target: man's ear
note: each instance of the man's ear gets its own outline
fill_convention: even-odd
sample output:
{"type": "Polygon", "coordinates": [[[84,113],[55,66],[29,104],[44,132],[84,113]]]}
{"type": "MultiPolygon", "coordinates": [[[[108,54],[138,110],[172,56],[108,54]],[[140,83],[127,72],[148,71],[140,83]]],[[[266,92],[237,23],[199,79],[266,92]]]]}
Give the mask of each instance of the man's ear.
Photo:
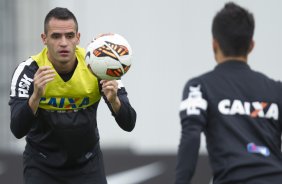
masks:
{"type": "Polygon", "coordinates": [[[45,33],[42,33],[41,36],[42,41],[45,46],[47,42],[46,37],[47,39],[47,37],[45,33]]]}
{"type": "Polygon", "coordinates": [[[81,35],[79,31],[77,34],[77,46],[80,42],[80,37],[81,35]]]}
{"type": "Polygon", "coordinates": [[[223,54],[220,46],[218,40],[217,41],[214,37],[213,40],[213,42],[212,42],[214,54],[214,57],[217,63],[219,63],[223,60],[221,59],[225,56],[223,54]]]}
{"type": "Polygon", "coordinates": [[[251,40],[248,52],[248,54],[252,51],[255,45],[255,44],[254,40],[251,40]]]}
{"type": "Polygon", "coordinates": [[[212,45],[214,53],[215,55],[217,53],[219,49],[219,45],[218,41],[214,38],[213,37],[212,45]]]}

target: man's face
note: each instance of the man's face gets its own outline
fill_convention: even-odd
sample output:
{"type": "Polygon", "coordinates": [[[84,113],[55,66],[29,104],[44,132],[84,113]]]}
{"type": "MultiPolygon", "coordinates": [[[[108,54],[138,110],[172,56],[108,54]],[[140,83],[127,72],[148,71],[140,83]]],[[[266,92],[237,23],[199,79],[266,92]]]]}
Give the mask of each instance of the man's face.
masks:
{"type": "Polygon", "coordinates": [[[48,30],[46,35],[44,32],[41,36],[44,44],[47,46],[48,50],[48,57],[50,61],[54,64],[63,64],[67,63],[72,62],[76,59],[75,54],[76,45],[78,45],[80,40],[80,33],[76,33],[76,26],[74,20],[71,19],[67,20],[61,20],[53,18],[49,21],[47,29],[48,30]]]}

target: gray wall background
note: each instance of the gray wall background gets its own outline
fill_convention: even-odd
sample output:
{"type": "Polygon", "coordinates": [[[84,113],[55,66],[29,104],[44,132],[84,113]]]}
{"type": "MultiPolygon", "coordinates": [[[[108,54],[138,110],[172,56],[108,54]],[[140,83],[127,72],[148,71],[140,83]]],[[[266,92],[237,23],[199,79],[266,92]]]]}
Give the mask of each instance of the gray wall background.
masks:
{"type": "MultiPolygon", "coordinates": [[[[102,148],[122,148],[131,149],[137,153],[143,154],[150,153],[176,153],[180,136],[180,126],[178,114],[178,110],[184,85],[189,78],[199,75],[213,68],[216,64],[213,58],[211,43],[211,23],[214,15],[224,4],[227,0],[144,0],[140,1],[128,0],[112,0],[104,1],[82,0],[78,1],[72,0],[50,0],[46,1],[34,0],[0,0],[0,59],[1,63],[0,72],[0,120],[0,150],[5,151],[14,151],[21,152],[25,143],[24,139],[16,140],[10,132],[9,121],[10,116],[8,103],[10,82],[13,71],[18,64],[41,50],[43,46],[41,42],[40,35],[43,30],[43,21],[49,10],[57,6],[68,7],[77,17],[81,34],[81,46],[86,47],[90,40],[99,33],[112,32],[118,33],[124,36],[132,46],[134,54],[133,64],[130,70],[123,78],[123,82],[127,89],[131,103],[138,113],[136,129],[131,133],[123,132],[115,123],[104,103],[101,103],[98,112],[98,122],[101,138],[102,148]]],[[[256,21],[256,27],[254,39],[256,43],[255,48],[249,58],[249,63],[253,69],[258,70],[278,80],[282,79],[281,68],[282,34],[282,0],[236,0],[234,1],[247,8],[254,13],[256,21]]],[[[201,152],[205,154],[205,145],[203,138],[201,152]]]]}

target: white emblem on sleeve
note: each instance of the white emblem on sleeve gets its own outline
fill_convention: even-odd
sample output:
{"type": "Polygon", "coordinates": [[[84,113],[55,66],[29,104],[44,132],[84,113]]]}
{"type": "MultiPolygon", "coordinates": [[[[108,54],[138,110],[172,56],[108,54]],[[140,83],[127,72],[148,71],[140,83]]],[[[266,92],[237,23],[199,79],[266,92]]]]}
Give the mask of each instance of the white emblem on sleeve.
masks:
{"type": "Polygon", "coordinates": [[[200,90],[200,85],[194,87],[193,86],[189,87],[189,93],[188,98],[182,101],[180,105],[180,111],[186,110],[187,111],[187,115],[199,115],[200,113],[200,109],[205,110],[207,109],[207,101],[202,97],[202,93],[200,90]]]}
{"type": "MultiPolygon", "coordinates": [[[[30,58],[24,62],[21,63],[17,68],[14,73],[14,75],[12,79],[11,88],[11,92],[10,96],[12,97],[16,96],[16,89],[18,86],[17,87],[17,82],[19,78],[19,77],[23,71],[25,67],[25,66],[29,66],[33,61],[32,58],[30,58]]],[[[29,96],[27,94],[26,96],[26,91],[27,90],[23,91],[24,96],[27,97],[29,96]]]]}
{"type": "Polygon", "coordinates": [[[28,91],[30,87],[31,83],[32,81],[33,83],[33,79],[29,78],[28,78],[26,74],[24,74],[19,83],[19,87],[18,89],[19,95],[18,93],[19,97],[29,97],[28,91]]]}

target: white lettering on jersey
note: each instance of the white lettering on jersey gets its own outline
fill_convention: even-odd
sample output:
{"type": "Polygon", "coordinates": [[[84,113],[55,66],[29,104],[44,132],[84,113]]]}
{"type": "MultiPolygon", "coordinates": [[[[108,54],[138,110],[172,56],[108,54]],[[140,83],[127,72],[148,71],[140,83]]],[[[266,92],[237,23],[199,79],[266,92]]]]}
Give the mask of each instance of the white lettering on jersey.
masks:
{"type": "Polygon", "coordinates": [[[207,101],[202,97],[202,93],[200,90],[200,85],[194,87],[193,86],[189,87],[189,93],[188,98],[182,101],[180,105],[180,111],[185,110],[187,111],[187,115],[199,115],[200,113],[200,109],[205,110],[207,109],[207,101]]]}
{"type": "Polygon", "coordinates": [[[233,104],[232,105],[230,110],[230,114],[238,114],[243,115],[245,113],[243,105],[239,100],[234,100],[233,104]]]}
{"type": "Polygon", "coordinates": [[[34,80],[32,79],[27,77],[26,74],[24,74],[19,83],[18,94],[19,92],[18,96],[21,97],[29,97],[28,91],[32,81],[34,80]]]}
{"type": "Polygon", "coordinates": [[[23,62],[19,65],[15,71],[12,79],[11,88],[11,92],[10,96],[12,97],[16,96],[16,92],[17,82],[19,77],[23,71],[25,67],[25,66],[29,66],[33,61],[30,57],[29,59],[24,62],[23,62]]]}
{"type": "Polygon", "coordinates": [[[218,105],[218,107],[219,111],[223,114],[230,114],[230,100],[225,99],[221,101],[220,102],[218,105]]]}
{"type": "Polygon", "coordinates": [[[278,105],[274,103],[268,104],[270,103],[262,102],[243,102],[239,100],[236,99],[232,101],[228,99],[224,99],[219,102],[218,107],[219,112],[226,115],[236,115],[234,114],[243,115],[248,115],[254,118],[257,117],[278,120],[279,114],[279,112],[278,105]],[[266,107],[269,107],[267,111],[265,111],[266,107]]]}
{"type": "Polygon", "coordinates": [[[253,102],[252,105],[254,108],[256,110],[251,113],[252,118],[253,117],[257,117],[255,116],[260,117],[264,117],[264,113],[263,109],[267,106],[267,103],[263,102],[262,103],[258,102],[253,102]]]}
{"type": "Polygon", "coordinates": [[[267,112],[266,113],[265,117],[270,119],[271,118],[272,118],[276,120],[278,120],[279,114],[279,112],[278,105],[274,103],[272,104],[271,104],[267,112]]]}

